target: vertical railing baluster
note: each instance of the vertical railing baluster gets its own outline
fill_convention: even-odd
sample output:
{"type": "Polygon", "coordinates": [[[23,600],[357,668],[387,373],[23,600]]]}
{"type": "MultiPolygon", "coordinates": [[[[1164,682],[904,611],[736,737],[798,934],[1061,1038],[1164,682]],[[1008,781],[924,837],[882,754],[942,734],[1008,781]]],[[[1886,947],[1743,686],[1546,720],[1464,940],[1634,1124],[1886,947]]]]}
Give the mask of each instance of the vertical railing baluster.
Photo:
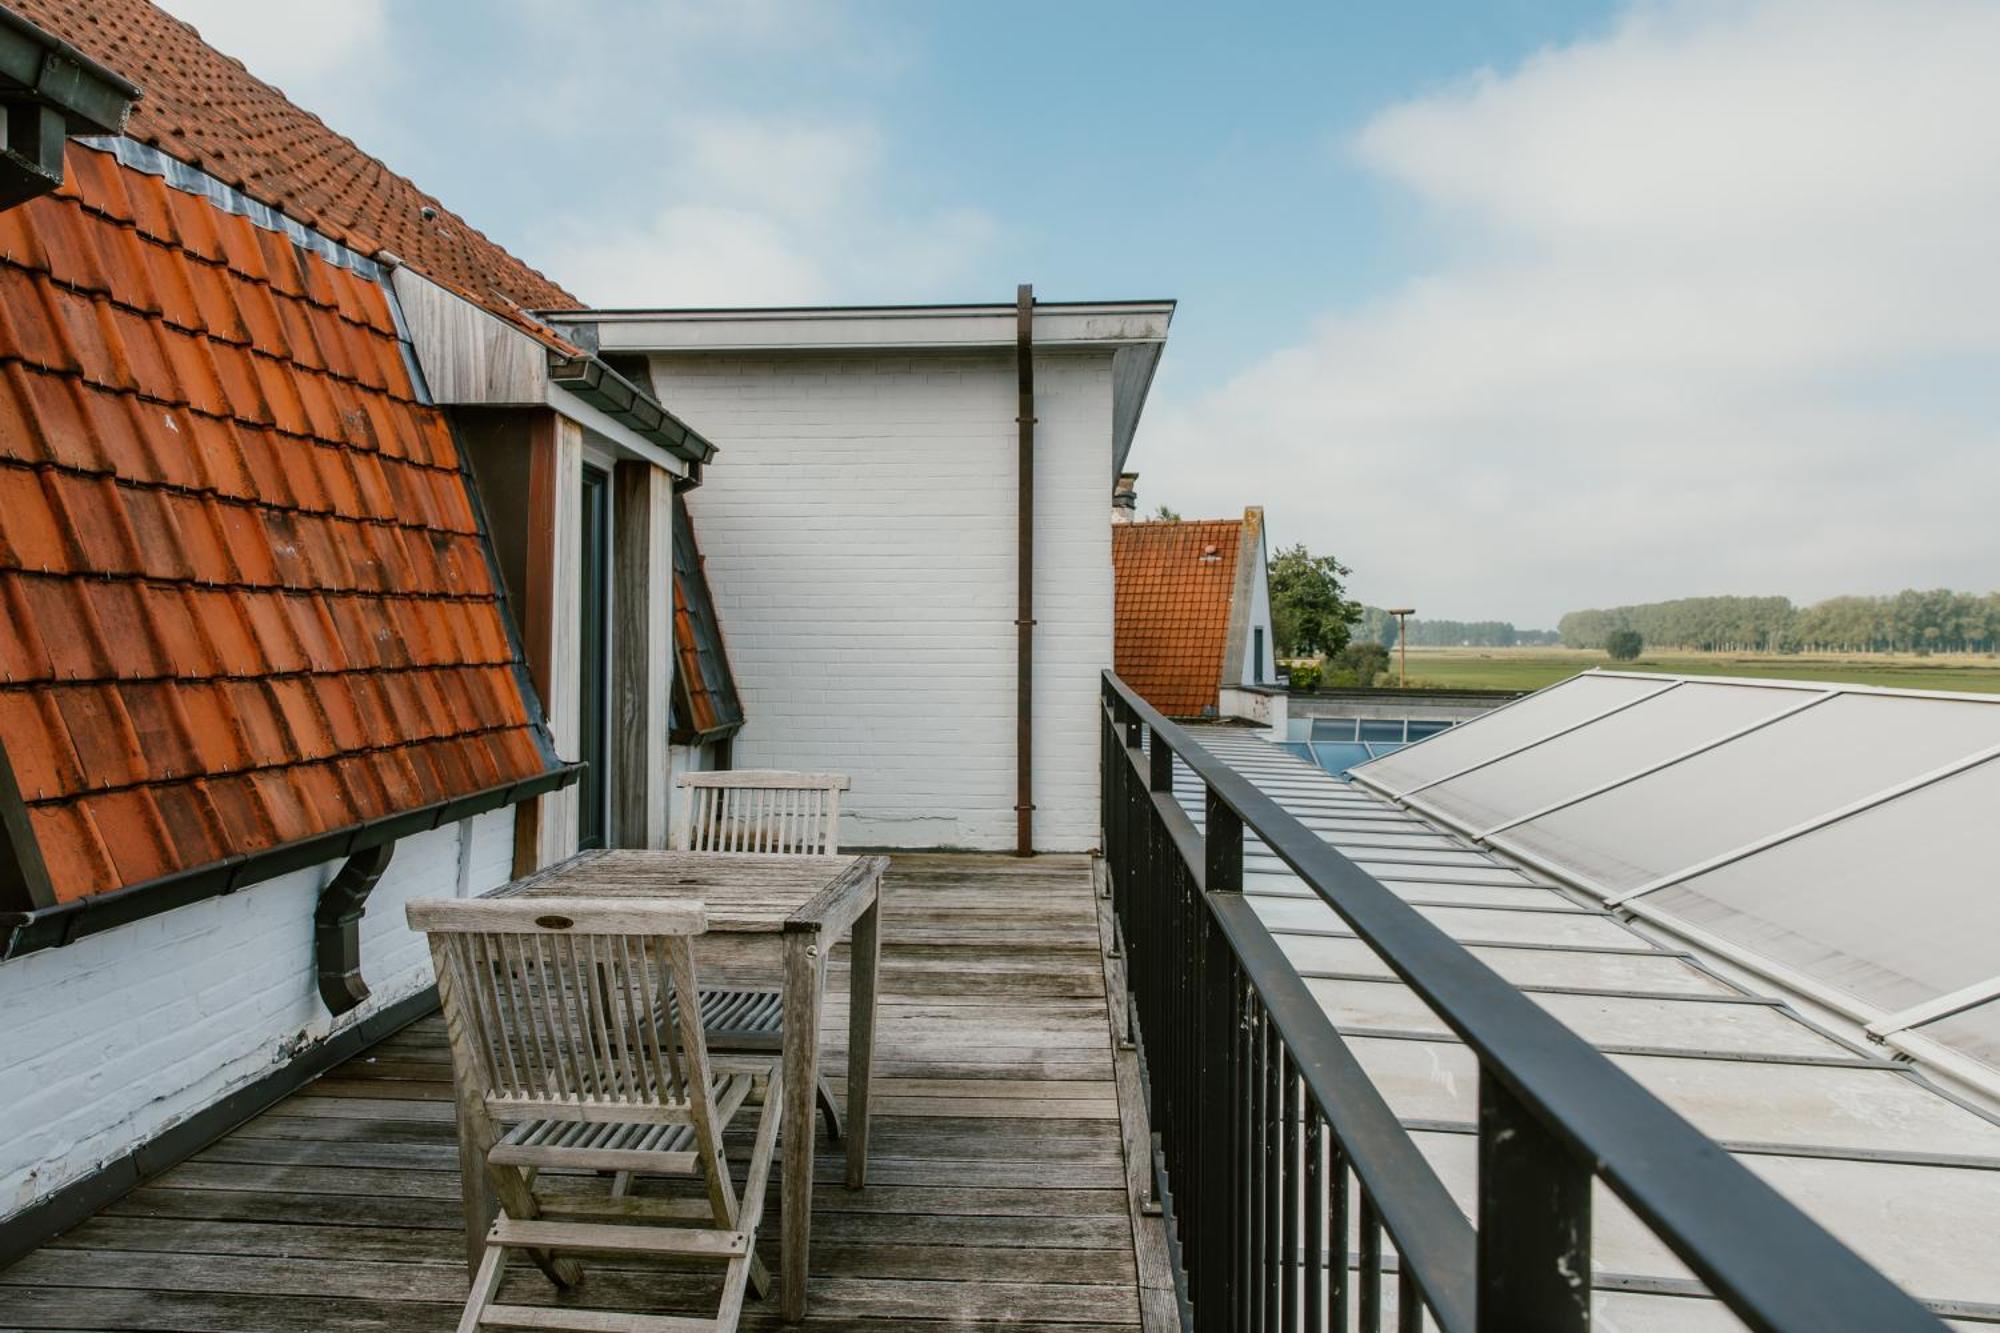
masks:
{"type": "Polygon", "coordinates": [[[1382,1238],[1380,1226],[1373,1201],[1365,1188],[1357,1188],[1360,1253],[1358,1327],[1368,1333],[1378,1333],[1381,1326],[1381,1294],[1382,1238]]]}
{"type": "Polygon", "coordinates": [[[1346,1311],[1350,1287],[1348,1233],[1349,1199],[1349,1172],[1345,1153],[1335,1139],[1328,1144],[1328,1181],[1330,1194],[1327,1233],[1330,1253],[1328,1263],[1328,1324],[1330,1328],[1344,1331],[1347,1326],[1346,1311]]]}
{"type": "Polygon", "coordinates": [[[1266,1296],[1264,1277],[1265,1258],[1269,1241],[1265,1227],[1264,1192],[1268,1182],[1264,1169],[1263,1145],[1265,1125],[1265,1063],[1268,1049],[1265,1036],[1266,1017],[1260,1003],[1253,1002],[1253,1022],[1248,1035],[1250,1050],[1247,1163],[1251,1187],[1247,1201],[1251,1242],[1246,1278],[1250,1300],[1246,1330],[1262,1329],[1266,1296]]]}
{"type": "Polygon", "coordinates": [[[1289,1078],[1289,1056],[1275,1022],[1267,1022],[1264,1114],[1265,1230],[1267,1248],[1263,1281],[1266,1294],[1263,1333],[1277,1333],[1282,1312],[1281,1287],[1286,1257],[1283,1249],[1285,1182],[1283,1107],[1285,1098],[1284,1084],[1289,1078]]]}
{"type": "Polygon", "coordinates": [[[1282,1251],[1281,1274],[1283,1302],[1282,1327],[1289,1332],[1299,1328],[1299,1304],[1302,1269],[1299,1230],[1304,1203],[1302,1189],[1304,1178],[1299,1157],[1299,1078],[1287,1051],[1282,1102],[1284,1172],[1286,1183],[1283,1199],[1282,1251]]]}
{"type": "Polygon", "coordinates": [[[1423,1304],[1412,1266],[1399,1256],[1398,1283],[1398,1333],[1422,1333],[1424,1322],[1423,1304]]]}
{"type": "Polygon", "coordinates": [[[1308,1094],[1304,1110],[1302,1250],[1301,1297],[1303,1312],[1302,1333],[1319,1333],[1326,1326],[1323,1313],[1324,1293],[1324,1222],[1326,1202],[1323,1163],[1321,1112],[1317,1102],[1308,1094]]]}
{"type": "Polygon", "coordinates": [[[1479,1192],[1477,1238],[1477,1320],[1481,1333],[1528,1327],[1558,1333],[1584,1333],[1590,1322],[1592,1172],[1484,1066],[1479,1085],[1479,1192]]]}
{"type": "Polygon", "coordinates": [[[1248,1038],[1249,1016],[1247,988],[1238,962],[1232,957],[1225,969],[1229,979],[1231,1009],[1228,1039],[1230,1044],[1229,1131],[1226,1148],[1229,1178],[1225,1224],[1228,1234],[1227,1275],[1225,1297],[1227,1316],[1223,1326],[1232,1330],[1242,1328],[1248,1305],[1243,1279],[1248,1253],[1248,1180],[1246,1164],[1248,1129],[1248,1038]]]}

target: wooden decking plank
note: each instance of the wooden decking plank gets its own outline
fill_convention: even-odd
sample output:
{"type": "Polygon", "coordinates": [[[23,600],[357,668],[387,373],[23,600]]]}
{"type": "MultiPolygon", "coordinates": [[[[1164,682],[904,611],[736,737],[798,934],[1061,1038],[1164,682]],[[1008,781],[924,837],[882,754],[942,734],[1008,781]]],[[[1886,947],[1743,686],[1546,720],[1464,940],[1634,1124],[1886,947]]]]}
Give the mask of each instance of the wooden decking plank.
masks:
{"type": "MultiPolygon", "coordinates": [[[[823,1145],[817,1160],[810,1328],[828,1333],[894,1333],[920,1321],[924,1333],[1101,1333],[1136,1328],[1147,1306],[1147,1257],[1134,1248],[1118,1079],[1089,859],[925,855],[893,860],[886,887],[870,1187],[845,1190],[839,1146],[823,1145]]],[[[439,1019],[415,1023],[0,1274],[0,1327],[207,1330],[372,1328],[398,1332],[452,1328],[466,1290],[448,1057],[439,1019]]],[[[526,1264],[509,1269],[501,1299],[539,1305],[700,1315],[715,1294],[715,1265],[621,1254],[584,1260],[591,1278],[562,1299],[526,1264]]],[[[844,1092],[846,949],[834,955],[822,1062],[844,1092]]],[[[544,1176],[551,1195],[602,1199],[605,1186],[596,1176],[544,1176]]],[[[751,1303],[744,1328],[779,1333],[772,1310],[751,1303]]],[[[778,1228],[765,1226],[758,1249],[772,1261],[778,1228]]],[[[732,1161],[746,1151],[742,1132],[730,1135],[732,1161]]]]}

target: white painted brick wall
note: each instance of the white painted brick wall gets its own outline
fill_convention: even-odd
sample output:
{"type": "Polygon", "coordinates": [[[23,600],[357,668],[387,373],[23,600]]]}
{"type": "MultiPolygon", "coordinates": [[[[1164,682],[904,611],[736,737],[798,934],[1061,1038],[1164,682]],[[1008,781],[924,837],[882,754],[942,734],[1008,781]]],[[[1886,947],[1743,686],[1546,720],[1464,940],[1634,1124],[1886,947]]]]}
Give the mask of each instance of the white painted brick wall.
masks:
{"type": "MultiPolygon", "coordinates": [[[[662,401],[721,447],[689,499],[748,718],[735,747],[735,765],[848,772],[854,787],[844,808],[843,841],[856,845],[1004,848],[1013,846],[1016,468],[1015,375],[1012,353],[857,356],[817,353],[654,356],[651,371],[662,401]]],[[[1076,851],[1096,843],[1098,674],[1112,662],[1112,581],[1107,514],[1112,444],[1111,354],[1087,350],[1037,355],[1035,782],[1037,847],[1076,851]]]]}
{"type": "Polygon", "coordinates": [[[313,913],[319,891],[339,867],[332,862],[0,965],[0,1069],[9,1093],[0,1100],[0,1214],[11,1214],[143,1142],[279,1065],[291,1052],[415,993],[432,982],[427,947],[404,923],[404,903],[413,898],[481,893],[508,881],[512,863],[513,811],[508,808],[403,840],[368,903],[361,930],[362,965],[372,995],[361,1007],[333,1021],[318,997],[313,948],[313,913]]]}

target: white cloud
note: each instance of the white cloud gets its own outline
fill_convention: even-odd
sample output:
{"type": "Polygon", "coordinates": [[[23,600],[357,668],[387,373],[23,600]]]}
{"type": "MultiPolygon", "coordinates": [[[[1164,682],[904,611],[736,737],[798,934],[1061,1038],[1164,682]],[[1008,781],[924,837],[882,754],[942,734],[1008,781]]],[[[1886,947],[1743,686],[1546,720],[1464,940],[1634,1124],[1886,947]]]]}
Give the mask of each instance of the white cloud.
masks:
{"type": "Polygon", "coordinates": [[[164,9],[196,27],[208,44],[242,61],[258,77],[292,91],[294,85],[315,86],[323,79],[380,54],[388,36],[387,0],[286,0],[282,5],[266,0],[157,0],[164,9]]]}
{"type": "Polygon", "coordinates": [[[819,303],[831,298],[827,276],[781,224],[756,212],[698,205],[672,205],[645,224],[634,227],[572,222],[564,224],[554,250],[560,257],[553,265],[567,286],[592,304],[609,307],[666,304],[689,306],[819,303]]]}
{"type": "Polygon", "coordinates": [[[1412,192],[1444,253],[1432,270],[1372,305],[1328,313],[1307,337],[1200,400],[1156,412],[1135,460],[1164,500],[1213,489],[1213,441],[1232,440],[1230,489],[1269,505],[1273,534],[1337,551],[1367,597],[1410,599],[1440,615],[1503,615],[1538,623],[1576,605],[1722,590],[1820,595],[1934,582],[1984,589],[2000,582],[2000,531],[1990,515],[2000,485],[2000,399],[1991,370],[2000,339],[2000,80],[2000,8],[1950,0],[1690,2],[1636,8],[1612,32],[1380,113],[1350,145],[1360,163],[1412,192]]]}
{"type": "Polygon", "coordinates": [[[548,267],[588,303],[609,306],[661,306],[809,304],[845,299],[900,300],[933,298],[966,273],[993,243],[998,230],[989,218],[973,210],[896,207],[882,136],[871,121],[834,121],[808,116],[755,116],[708,113],[674,122],[661,135],[660,181],[670,201],[636,222],[574,212],[547,228],[548,267]]]}

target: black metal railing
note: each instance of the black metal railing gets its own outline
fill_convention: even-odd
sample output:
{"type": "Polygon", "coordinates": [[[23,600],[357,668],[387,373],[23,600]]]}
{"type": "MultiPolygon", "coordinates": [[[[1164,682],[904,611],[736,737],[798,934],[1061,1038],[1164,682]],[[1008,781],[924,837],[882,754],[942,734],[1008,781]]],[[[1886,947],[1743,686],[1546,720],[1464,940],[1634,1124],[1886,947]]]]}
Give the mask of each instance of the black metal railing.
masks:
{"type": "Polygon", "coordinates": [[[1751,1328],[1817,1333],[1942,1328],[1933,1316],[1613,1064],[1106,672],[1103,689],[1101,801],[1107,865],[1160,1160],[1197,1333],[1296,1333],[1381,1328],[1392,1282],[1398,1329],[1482,1330],[1584,1330],[1590,1326],[1593,1180],[1600,1179],[1751,1328]],[[1241,893],[1246,828],[1292,869],[1446,1023],[1479,1060],[1477,1226],[1460,1208],[1241,893]],[[1176,759],[1205,787],[1205,821],[1199,829],[1173,796],[1176,759]]]}

